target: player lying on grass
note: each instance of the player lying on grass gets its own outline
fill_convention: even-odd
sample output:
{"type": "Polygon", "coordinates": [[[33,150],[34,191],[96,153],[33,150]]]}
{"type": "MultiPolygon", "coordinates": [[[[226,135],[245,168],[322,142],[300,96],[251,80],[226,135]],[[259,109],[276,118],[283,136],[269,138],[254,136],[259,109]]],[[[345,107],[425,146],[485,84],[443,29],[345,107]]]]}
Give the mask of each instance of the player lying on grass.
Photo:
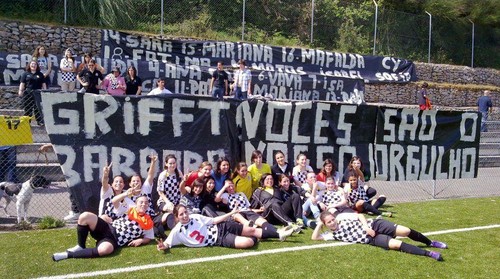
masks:
{"type": "MultiPolygon", "coordinates": [[[[178,221],[177,225],[173,228],[166,240],[157,244],[157,249],[161,251],[177,245],[184,245],[190,247],[218,246],[243,249],[252,247],[256,244],[258,239],[263,237],[263,230],[259,228],[245,226],[239,223],[229,220],[230,217],[239,211],[235,210],[224,215],[212,218],[197,214],[190,215],[185,205],[179,204],[174,209],[174,215],[178,221]]],[[[279,238],[283,241],[286,237],[292,235],[293,229],[279,231],[279,238]]]]}
{"type": "Polygon", "coordinates": [[[421,242],[430,247],[445,249],[448,247],[445,243],[431,240],[419,232],[409,228],[399,225],[393,223],[383,219],[366,219],[363,214],[353,213],[341,213],[336,216],[328,211],[323,211],[320,216],[321,221],[315,229],[311,238],[313,240],[337,240],[345,242],[368,244],[384,248],[385,249],[397,250],[412,254],[431,257],[439,261],[444,260],[439,252],[425,250],[416,246],[403,242],[399,239],[395,239],[396,236],[407,237],[415,241],[421,242]],[[327,228],[327,232],[321,233],[323,226],[327,228]]]}
{"type": "MultiPolygon", "coordinates": [[[[78,243],[75,247],[68,249],[64,252],[52,254],[53,261],[57,261],[69,258],[91,258],[103,256],[111,254],[119,247],[127,245],[134,247],[149,243],[151,239],[154,239],[153,222],[150,216],[146,213],[149,208],[149,201],[147,196],[139,196],[136,201],[134,206],[130,207],[124,217],[116,219],[110,224],[91,212],[84,212],[79,216],[77,230],[77,237],[78,243]],[[86,248],[86,241],[89,233],[96,241],[96,248],[86,248]]],[[[134,189],[130,188],[125,192],[119,194],[116,198],[123,198],[134,195],[134,189]]]]}

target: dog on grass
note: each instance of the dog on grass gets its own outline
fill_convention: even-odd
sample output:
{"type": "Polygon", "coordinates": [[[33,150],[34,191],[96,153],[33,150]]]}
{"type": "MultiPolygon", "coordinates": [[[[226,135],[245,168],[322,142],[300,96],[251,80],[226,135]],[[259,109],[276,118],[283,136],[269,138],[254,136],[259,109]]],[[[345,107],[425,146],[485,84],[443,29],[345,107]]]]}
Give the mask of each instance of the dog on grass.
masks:
{"type": "Polygon", "coordinates": [[[3,197],[6,202],[4,209],[5,214],[8,216],[7,209],[8,205],[13,201],[16,201],[17,221],[20,224],[22,219],[26,222],[29,222],[27,217],[27,213],[31,199],[33,195],[35,189],[40,188],[47,188],[50,183],[45,177],[41,176],[32,176],[30,179],[23,183],[0,182],[0,202],[3,197]]]}

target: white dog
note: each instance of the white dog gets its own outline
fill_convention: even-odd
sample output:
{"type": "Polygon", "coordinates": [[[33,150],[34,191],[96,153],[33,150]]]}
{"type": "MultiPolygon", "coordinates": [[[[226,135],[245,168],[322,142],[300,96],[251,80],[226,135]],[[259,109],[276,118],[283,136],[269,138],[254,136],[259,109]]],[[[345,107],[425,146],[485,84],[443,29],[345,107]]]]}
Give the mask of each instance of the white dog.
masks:
{"type": "Polygon", "coordinates": [[[8,215],[7,208],[11,201],[16,200],[17,222],[20,223],[22,218],[25,222],[29,222],[27,217],[27,213],[31,199],[36,188],[46,188],[50,183],[45,177],[41,176],[34,176],[30,178],[30,179],[23,183],[1,182],[0,185],[0,201],[3,197],[6,201],[4,209],[5,214],[8,215]]]}

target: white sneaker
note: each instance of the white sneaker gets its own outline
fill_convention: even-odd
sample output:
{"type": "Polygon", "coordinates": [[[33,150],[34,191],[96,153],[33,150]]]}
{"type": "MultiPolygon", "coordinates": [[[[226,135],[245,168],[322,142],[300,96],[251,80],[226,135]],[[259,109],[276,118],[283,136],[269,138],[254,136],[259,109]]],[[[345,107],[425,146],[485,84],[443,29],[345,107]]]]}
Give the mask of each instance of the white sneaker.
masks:
{"type": "Polygon", "coordinates": [[[76,213],[72,211],[69,211],[69,214],[63,218],[65,222],[66,221],[74,221],[78,220],[78,218],[80,215],[80,213],[76,213]]]}
{"type": "Polygon", "coordinates": [[[296,224],[292,224],[293,231],[295,234],[299,234],[302,230],[302,227],[296,224]]]}
{"type": "Polygon", "coordinates": [[[283,228],[279,230],[278,229],[279,236],[279,240],[281,241],[285,241],[288,236],[292,235],[292,234],[294,231],[293,227],[289,226],[283,228]]]}
{"type": "Polygon", "coordinates": [[[78,245],[75,246],[66,250],[66,252],[75,252],[85,249],[78,245]]]}
{"type": "Polygon", "coordinates": [[[87,90],[83,87],[77,92],[80,93],[85,93],[86,91],[87,90]]]}
{"type": "Polygon", "coordinates": [[[52,256],[53,261],[58,261],[63,260],[68,258],[68,253],[66,252],[61,252],[59,253],[54,253],[52,256]]]}

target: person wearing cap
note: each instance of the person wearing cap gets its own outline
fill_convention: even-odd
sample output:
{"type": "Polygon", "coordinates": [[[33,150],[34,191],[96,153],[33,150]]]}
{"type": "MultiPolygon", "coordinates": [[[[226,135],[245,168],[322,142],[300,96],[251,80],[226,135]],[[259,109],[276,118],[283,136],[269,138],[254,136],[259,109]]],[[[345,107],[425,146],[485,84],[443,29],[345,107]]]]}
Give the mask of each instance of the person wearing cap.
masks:
{"type": "Polygon", "coordinates": [[[121,73],[119,67],[113,67],[110,74],[108,74],[104,80],[101,85],[101,89],[105,90],[107,94],[118,96],[126,95],[125,94],[126,90],[126,86],[125,79],[120,75],[121,73]]]}
{"type": "Polygon", "coordinates": [[[62,58],[60,63],[61,79],[61,91],[67,92],[71,92],[75,90],[76,73],[77,67],[76,69],[75,61],[73,57],[73,52],[69,47],[65,52],[64,58],[62,58]]]}
{"type": "Polygon", "coordinates": [[[173,94],[171,91],[165,88],[165,78],[160,77],[157,81],[157,88],[154,89],[147,94],[148,95],[160,95],[169,94],[173,94]]]}
{"type": "Polygon", "coordinates": [[[251,81],[252,77],[251,72],[250,70],[246,69],[246,64],[245,60],[241,59],[238,63],[239,63],[239,70],[237,70],[234,74],[234,81],[233,88],[235,95],[235,99],[244,100],[246,100],[251,93],[251,81]]]}

